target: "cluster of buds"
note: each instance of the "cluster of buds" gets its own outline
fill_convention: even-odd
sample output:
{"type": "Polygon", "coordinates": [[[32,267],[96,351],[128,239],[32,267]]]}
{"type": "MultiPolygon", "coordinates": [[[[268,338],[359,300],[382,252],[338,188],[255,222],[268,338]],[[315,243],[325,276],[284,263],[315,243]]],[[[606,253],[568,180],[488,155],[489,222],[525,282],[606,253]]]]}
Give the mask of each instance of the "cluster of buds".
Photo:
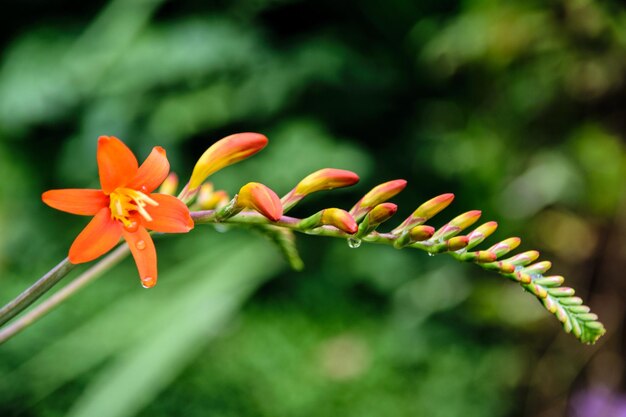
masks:
{"type": "Polygon", "coordinates": [[[204,211],[191,213],[196,223],[252,224],[267,232],[291,259],[291,264],[299,269],[302,265],[295,248],[293,232],[345,238],[351,247],[358,247],[362,241],[387,244],[399,249],[407,247],[419,249],[432,255],[446,253],[461,261],[474,263],[487,270],[492,270],[516,282],[539,299],[547,309],[561,321],[565,329],[585,343],[594,343],[605,331],[604,327],[575,294],[571,288],[561,286],[563,277],[544,275],[552,265],[549,261],[535,262],[539,256],[538,251],[528,251],[502,259],[521,244],[521,240],[516,237],[508,238],[486,249],[474,249],[497,230],[497,223],[493,221],[486,222],[466,234],[460,234],[480,220],[481,211],[473,210],[457,216],[438,229],[425,223],[449,206],[455,198],[453,194],[442,194],[423,203],[409,216],[388,232],[378,230],[395,215],[398,209],[397,205],[389,201],[406,187],[407,182],[401,178],[376,185],[348,210],[334,207],[323,209],[302,219],[284,215],[310,194],[353,185],[359,181],[358,174],[343,169],[325,168],[306,176],[281,198],[271,189],[261,183],[247,183],[229,202],[223,191],[216,197],[211,186],[208,198],[202,196],[203,183],[210,173],[257,153],[267,144],[267,139],[260,134],[246,133],[230,136],[216,143],[202,156],[180,198],[189,202],[197,195],[196,206],[204,211]]]}

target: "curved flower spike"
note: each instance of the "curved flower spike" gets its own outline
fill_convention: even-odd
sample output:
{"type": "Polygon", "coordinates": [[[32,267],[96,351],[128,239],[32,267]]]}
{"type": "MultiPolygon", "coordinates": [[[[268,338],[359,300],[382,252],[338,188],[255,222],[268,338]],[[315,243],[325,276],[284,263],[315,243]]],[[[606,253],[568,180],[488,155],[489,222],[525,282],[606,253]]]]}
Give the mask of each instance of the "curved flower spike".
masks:
{"type": "Polygon", "coordinates": [[[280,199],[285,213],[306,196],[314,192],[333,189],[353,185],[359,181],[358,175],[353,172],[340,169],[326,168],[317,171],[309,175],[300,181],[288,194],[280,199]]]}
{"type": "Polygon", "coordinates": [[[205,179],[212,174],[225,167],[247,158],[255,154],[264,148],[267,144],[268,140],[264,135],[257,133],[241,133],[228,136],[218,141],[209,147],[199,159],[195,166],[190,179],[188,187],[190,191],[194,190],[200,186],[205,179]]]}
{"type": "Polygon", "coordinates": [[[101,136],[98,141],[97,160],[102,190],[72,189],[50,190],[42,194],[43,202],[56,209],[74,214],[95,216],[73,242],[69,252],[69,259],[74,264],[88,262],[99,257],[113,248],[122,236],[127,241],[137,265],[143,287],[148,288],[154,286],[157,280],[157,265],[155,248],[147,229],[167,233],[186,233],[194,227],[194,223],[190,216],[187,206],[175,197],[169,195],[152,193],[167,177],[169,170],[169,163],[164,149],[156,146],[143,164],[139,167],[135,156],[125,144],[115,137],[101,136]]]}
{"type": "Polygon", "coordinates": [[[236,205],[242,208],[251,208],[257,211],[267,218],[272,221],[277,221],[282,217],[283,209],[279,198],[276,193],[266,186],[260,183],[254,182],[250,182],[242,187],[239,192],[236,202],[236,205]]]}

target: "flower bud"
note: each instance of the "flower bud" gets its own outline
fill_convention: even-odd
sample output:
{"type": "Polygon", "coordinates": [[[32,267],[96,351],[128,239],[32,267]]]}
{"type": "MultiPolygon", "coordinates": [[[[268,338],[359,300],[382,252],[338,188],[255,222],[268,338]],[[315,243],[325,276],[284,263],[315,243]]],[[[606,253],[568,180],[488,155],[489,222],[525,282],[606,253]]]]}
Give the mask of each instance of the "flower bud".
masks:
{"type": "Polygon", "coordinates": [[[200,209],[205,210],[211,210],[216,209],[222,207],[227,204],[229,200],[229,196],[224,190],[220,190],[214,191],[212,183],[205,183],[201,185],[197,195],[196,202],[200,209]]]}
{"type": "Polygon", "coordinates": [[[239,191],[236,204],[241,207],[250,208],[255,210],[267,218],[272,221],[278,221],[282,216],[283,212],[281,203],[276,193],[266,186],[260,183],[254,182],[250,182],[242,187],[239,191]]]}
{"type": "Polygon", "coordinates": [[[422,224],[447,207],[451,203],[454,198],[454,194],[448,193],[436,197],[424,203],[415,210],[412,215],[407,218],[403,223],[392,231],[392,233],[398,233],[418,225],[422,224]]]}
{"type": "Polygon", "coordinates": [[[326,190],[353,185],[359,181],[358,175],[350,171],[340,169],[326,168],[317,171],[309,175],[299,182],[295,189],[295,194],[306,195],[319,191],[326,190]]]}
{"type": "Polygon", "coordinates": [[[432,226],[421,225],[412,228],[408,233],[411,243],[424,241],[432,237],[435,232],[435,230],[432,226]]]}
{"type": "Polygon", "coordinates": [[[505,260],[508,263],[517,266],[525,266],[533,262],[540,257],[540,253],[535,250],[530,250],[532,251],[527,251],[516,255],[512,257],[505,260]]]}
{"type": "Polygon", "coordinates": [[[303,179],[286,195],[281,198],[284,212],[288,211],[307,195],[319,191],[349,186],[354,184],[359,181],[358,175],[350,171],[331,168],[326,168],[317,171],[309,175],[303,179]]]}
{"type": "Polygon", "coordinates": [[[517,237],[512,237],[514,238],[509,238],[492,246],[488,251],[495,253],[497,257],[499,257],[513,250],[518,247],[521,242],[521,239],[517,237]]]}
{"type": "Polygon", "coordinates": [[[542,261],[529,266],[524,268],[523,272],[531,275],[538,274],[543,274],[549,270],[553,264],[549,261],[542,261]]]}
{"type": "Polygon", "coordinates": [[[175,195],[177,190],[179,181],[177,175],[172,171],[166,178],[161,185],[158,192],[162,194],[175,195]]]}
{"type": "Polygon", "coordinates": [[[227,166],[235,163],[254,155],[266,146],[268,141],[264,135],[257,133],[241,133],[228,136],[218,141],[209,147],[200,158],[195,166],[190,179],[188,187],[190,191],[195,190],[209,176],[215,172],[227,166]]]}
{"type": "Polygon", "coordinates": [[[393,216],[397,211],[397,205],[392,203],[383,203],[375,206],[367,215],[368,222],[369,226],[377,226],[383,223],[393,216]]]}
{"type": "Polygon", "coordinates": [[[458,216],[453,219],[448,223],[440,228],[433,236],[433,240],[439,239],[446,240],[451,237],[457,234],[474,223],[479,219],[481,215],[481,211],[477,210],[473,210],[462,214],[458,216]]]}
{"type": "Polygon", "coordinates": [[[335,208],[329,208],[322,211],[321,222],[324,225],[331,225],[349,234],[354,234],[357,232],[358,228],[357,224],[353,217],[346,211],[341,209],[335,208]]]}
{"type": "Polygon", "coordinates": [[[352,208],[350,212],[357,221],[361,219],[370,209],[388,200],[399,193],[405,188],[407,183],[406,180],[398,179],[380,184],[373,188],[360,199],[352,208]]]}
{"type": "Polygon", "coordinates": [[[466,236],[459,236],[451,238],[447,242],[447,247],[448,251],[456,251],[462,249],[466,247],[469,241],[468,237],[466,236]]]}
{"type": "Polygon", "coordinates": [[[468,234],[469,242],[467,249],[471,249],[481,243],[497,229],[498,224],[494,221],[490,221],[480,226],[468,234]]]}

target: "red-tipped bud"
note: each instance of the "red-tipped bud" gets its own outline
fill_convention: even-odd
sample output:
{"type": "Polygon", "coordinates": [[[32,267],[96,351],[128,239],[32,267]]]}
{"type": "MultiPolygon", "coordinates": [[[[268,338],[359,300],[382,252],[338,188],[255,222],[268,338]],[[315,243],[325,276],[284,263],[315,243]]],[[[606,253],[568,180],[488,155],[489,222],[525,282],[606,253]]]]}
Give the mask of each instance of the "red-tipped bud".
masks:
{"type": "Polygon", "coordinates": [[[443,226],[437,231],[433,237],[433,239],[439,239],[446,240],[451,237],[457,234],[474,223],[479,219],[481,215],[481,211],[477,210],[467,212],[460,215],[451,220],[450,222],[443,226]]]}
{"type": "Polygon", "coordinates": [[[319,191],[349,186],[359,182],[359,176],[353,172],[340,169],[326,168],[317,171],[309,175],[299,182],[294,190],[295,194],[302,195],[307,195],[319,191]]]}
{"type": "Polygon", "coordinates": [[[276,193],[266,186],[260,183],[250,182],[242,187],[238,193],[237,204],[239,206],[253,209],[260,213],[267,218],[273,221],[278,221],[281,217],[283,213],[282,206],[279,198],[276,193]]]}
{"type": "Polygon", "coordinates": [[[392,233],[398,233],[418,225],[422,224],[447,207],[451,203],[454,198],[454,194],[448,193],[436,197],[424,203],[415,210],[412,215],[407,218],[402,224],[392,231],[392,233]]]}
{"type": "Polygon", "coordinates": [[[524,266],[529,264],[533,262],[540,257],[540,253],[535,250],[530,250],[532,251],[527,251],[516,255],[512,257],[505,260],[506,262],[515,266],[524,266]]]}
{"type": "Polygon", "coordinates": [[[247,158],[257,153],[267,145],[268,140],[264,135],[257,133],[241,133],[228,136],[218,141],[208,148],[200,158],[196,164],[189,182],[188,190],[195,190],[209,176],[218,170],[247,158]]]}
{"type": "Polygon", "coordinates": [[[373,207],[388,200],[399,193],[405,188],[407,183],[406,180],[400,179],[386,182],[375,187],[367,193],[354,205],[350,211],[351,214],[358,220],[363,216],[373,207]]]}
{"type": "Polygon", "coordinates": [[[494,221],[490,221],[480,226],[467,235],[470,240],[468,246],[467,245],[468,250],[480,244],[497,229],[498,224],[494,221]]]}
{"type": "Polygon", "coordinates": [[[444,209],[452,202],[454,198],[454,194],[448,193],[436,197],[424,203],[413,213],[413,217],[418,218],[423,218],[427,220],[431,218],[444,209]]]}
{"type": "Polygon", "coordinates": [[[480,210],[473,210],[462,214],[456,217],[448,223],[461,229],[461,230],[466,228],[470,226],[476,222],[480,217],[482,213],[480,210]]]}
{"type": "Polygon", "coordinates": [[[161,185],[158,192],[162,194],[173,195],[176,193],[178,186],[179,181],[177,175],[172,171],[166,178],[161,185]]]}
{"type": "Polygon", "coordinates": [[[448,251],[456,251],[465,248],[469,242],[469,240],[467,236],[458,236],[452,238],[447,241],[447,247],[448,251]]]}
{"type": "Polygon", "coordinates": [[[499,257],[513,250],[518,247],[521,242],[521,239],[517,237],[512,237],[514,238],[509,238],[492,246],[488,251],[495,253],[497,257],[499,257]]]}
{"type": "Polygon", "coordinates": [[[543,274],[548,271],[551,267],[552,265],[550,261],[542,261],[529,266],[523,269],[523,272],[531,275],[538,274],[543,274]]]}
{"type": "Polygon", "coordinates": [[[368,223],[370,227],[378,225],[386,221],[390,218],[396,213],[398,208],[396,204],[390,203],[383,203],[375,206],[368,214],[368,223]]]}
{"type": "Polygon", "coordinates": [[[475,262],[480,263],[486,263],[495,261],[497,258],[496,254],[488,251],[479,251],[474,253],[476,253],[476,255],[475,262]]]}
{"type": "Polygon", "coordinates": [[[410,242],[420,242],[428,239],[432,237],[435,232],[435,230],[433,227],[425,225],[421,225],[412,228],[409,233],[410,242]]]}
{"type": "Polygon", "coordinates": [[[321,218],[321,223],[325,225],[331,225],[349,234],[353,234],[357,232],[358,228],[357,224],[353,217],[346,211],[341,209],[335,208],[329,208],[323,210],[321,218]]]}

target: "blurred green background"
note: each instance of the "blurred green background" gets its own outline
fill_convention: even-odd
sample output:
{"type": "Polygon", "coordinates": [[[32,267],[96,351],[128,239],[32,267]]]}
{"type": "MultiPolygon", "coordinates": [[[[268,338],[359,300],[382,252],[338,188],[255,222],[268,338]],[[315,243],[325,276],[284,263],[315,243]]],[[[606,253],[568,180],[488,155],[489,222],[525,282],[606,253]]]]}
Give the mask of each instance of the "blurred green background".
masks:
{"type": "Polygon", "coordinates": [[[0,347],[0,416],[274,416],[442,416],[542,416],[611,417],[625,414],[624,314],[626,251],[626,9],[621,1],[564,0],[538,1],[320,1],[242,0],[209,2],[196,0],[76,1],[12,0],[3,2],[0,78],[0,300],[6,303],[61,259],[87,220],[52,210],[41,204],[40,194],[47,189],[97,187],[96,140],[100,134],[121,137],[143,159],[156,144],[166,147],[174,171],[186,180],[196,159],[214,140],[239,131],[259,131],[271,138],[268,148],[252,159],[218,173],[211,180],[231,194],[247,181],[261,181],[283,195],[306,174],[323,167],[350,168],[362,176],[358,186],[310,197],[293,212],[302,216],[326,206],[348,208],[375,184],[397,178],[408,179],[408,188],[393,200],[399,204],[398,222],[428,198],[448,191],[457,194],[454,204],[431,222],[437,227],[461,212],[478,208],[501,227],[488,244],[515,234],[524,238],[522,249],[539,249],[603,320],[609,332],[596,347],[580,346],[532,297],[505,279],[443,256],[431,258],[418,251],[366,246],[351,250],[343,241],[299,235],[297,241],[307,268],[301,273],[290,271],[274,246],[255,233],[198,226],[191,234],[158,239],[160,279],[154,290],[141,289],[133,261],[129,258],[38,323],[0,347]]]}

